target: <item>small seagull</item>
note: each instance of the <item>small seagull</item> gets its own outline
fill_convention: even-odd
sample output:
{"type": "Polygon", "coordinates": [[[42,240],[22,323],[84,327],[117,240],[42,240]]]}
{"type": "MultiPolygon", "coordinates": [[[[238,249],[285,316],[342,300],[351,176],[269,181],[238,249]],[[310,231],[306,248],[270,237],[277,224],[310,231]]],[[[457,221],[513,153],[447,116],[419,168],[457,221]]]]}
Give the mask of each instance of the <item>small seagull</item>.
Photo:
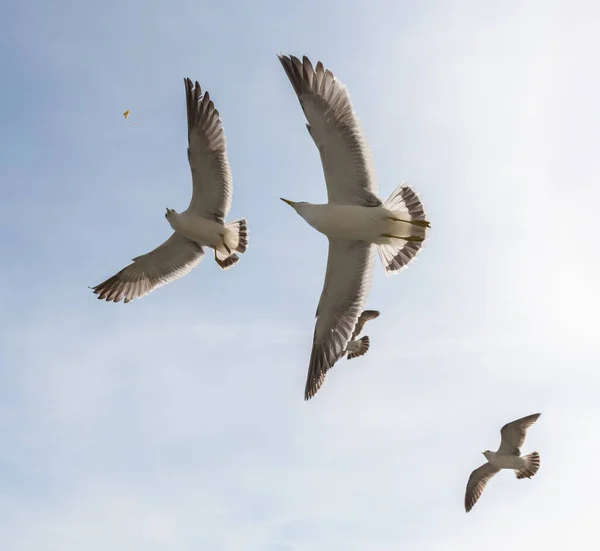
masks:
{"type": "Polygon", "coordinates": [[[502,469],[511,469],[515,471],[517,479],[530,478],[536,474],[540,466],[540,458],[537,451],[521,457],[521,447],[524,442],[527,429],[541,416],[540,412],[519,419],[504,425],[501,430],[501,443],[499,448],[496,452],[488,450],[482,453],[486,457],[487,462],[473,471],[468,480],[465,497],[465,509],[468,513],[473,507],[481,495],[488,481],[502,469]]]}
{"type": "Polygon", "coordinates": [[[240,259],[236,253],[244,253],[248,245],[248,233],[246,219],[225,223],[225,218],[230,210],[233,192],[231,172],[226,150],[225,137],[219,114],[207,91],[203,95],[199,83],[184,78],[186,95],[188,134],[188,159],[192,173],[193,191],[189,207],[181,213],[167,207],[165,216],[174,233],[163,244],[146,254],[134,258],[133,263],[91,290],[102,300],[117,302],[123,300],[127,303],[134,299],[143,297],[159,287],[181,278],[199,264],[204,254],[203,245],[213,249],[216,263],[224,270],[233,266],[240,259]]]}
{"type": "Polygon", "coordinates": [[[370,339],[368,335],[366,335],[360,339],[356,339],[361,332],[366,322],[379,317],[380,313],[379,311],[371,310],[364,310],[360,316],[357,322],[350,341],[347,347],[347,359],[349,360],[363,355],[367,353],[370,347],[370,339]]]}
{"type": "Polygon", "coordinates": [[[324,285],[318,305],[313,343],[304,395],[305,400],[312,398],[323,384],[327,372],[345,354],[359,316],[365,305],[370,291],[374,259],[372,252],[375,244],[386,275],[397,273],[407,266],[420,250],[430,224],[425,218],[424,207],[413,189],[401,184],[384,203],[379,199],[371,151],[358,122],[346,86],[318,61],[315,69],[306,55],[301,60],[294,56],[278,55],[279,59],[293,87],[308,123],[307,129],[320,154],[328,196],[328,204],[314,204],[283,199],[312,227],[329,238],[329,251],[324,285]]]}

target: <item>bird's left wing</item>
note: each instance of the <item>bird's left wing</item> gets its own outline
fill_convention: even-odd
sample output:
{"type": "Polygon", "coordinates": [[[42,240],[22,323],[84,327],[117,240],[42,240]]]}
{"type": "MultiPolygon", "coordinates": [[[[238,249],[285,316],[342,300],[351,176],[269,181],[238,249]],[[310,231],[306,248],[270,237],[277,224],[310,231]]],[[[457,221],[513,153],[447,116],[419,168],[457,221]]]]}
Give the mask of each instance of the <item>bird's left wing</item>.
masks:
{"type": "Polygon", "coordinates": [[[210,97],[208,91],[203,94],[198,82],[193,85],[191,79],[185,78],[188,131],[188,158],[192,174],[193,186],[193,191],[190,208],[201,216],[223,223],[227,214],[230,210],[233,192],[231,171],[227,155],[224,133],[219,113],[210,97]]]}
{"type": "Polygon", "coordinates": [[[524,442],[527,429],[540,417],[541,413],[537,413],[519,419],[504,425],[501,430],[501,443],[498,452],[503,454],[512,455],[520,455],[520,449],[524,442]]]}
{"type": "Polygon", "coordinates": [[[499,472],[499,469],[494,466],[491,463],[487,462],[473,471],[469,478],[467,485],[464,504],[466,512],[470,511],[480,497],[487,483],[493,476],[499,472]]]}
{"type": "Polygon", "coordinates": [[[319,151],[326,181],[329,203],[350,204],[376,207],[382,204],[377,195],[377,186],[371,151],[354,112],[347,88],[319,61],[314,69],[308,58],[304,56],[301,62],[296,56],[280,56],[279,59],[296,93],[308,122],[307,128],[319,151]]]}
{"type": "Polygon", "coordinates": [[[380,314],[380,311],[370,310],[363,311],[358,320],[351,338],[353,340],[360,334],[365,325],[367,321],[377,318],[380,314]]]}
{"type": "Polygon", "coordinates": [[[327,371],[344,355],[348,343],[351,339],[355,326],[370,291],[374,259],[372,252],[372,245],[366,242],[335,239],[329,239],[329,252],[325,280],[317,311],[317,317],[305,391],[305,400],[312,398],[322,385],[327,371]]]}

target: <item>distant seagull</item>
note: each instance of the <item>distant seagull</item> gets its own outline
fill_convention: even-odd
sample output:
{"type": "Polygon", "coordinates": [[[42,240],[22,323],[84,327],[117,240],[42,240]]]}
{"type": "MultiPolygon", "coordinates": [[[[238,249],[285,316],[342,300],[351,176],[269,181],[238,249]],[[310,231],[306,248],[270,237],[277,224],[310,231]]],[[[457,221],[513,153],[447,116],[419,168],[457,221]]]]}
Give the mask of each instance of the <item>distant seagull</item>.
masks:
{"type": "Polygon", "coordinates": [[[361,332],[366,322],[379,317],[380,311],[370,310],[363,311],[358,320],[355,327],[350,341],[347,346],[347,359],[349,360],[363,355],[367,353],[370,347],[370,339],[368,335],[366,335],[360,339],[356,339],[361,332]]]}
{"type": "Polygon", "coordinates": [[[320,153],[328,194],[328,204],[314,204],[283,199],[314,228],[329,237],[329,254],[324,285],[317,311],[317,318],[305,392],[305,400],[312,398],[322,385],[327,372],[345,353],[360,314],[364,307],[370,290],[373,265],[372,244],[376,245],[386,274],[396,273],[406,266],[421,248],[429,224],[425,219],[423,206],[413,190],[403,185],[398,187],[384,205],[378,197],[371,153],[354,113],[347,88],[319,61],[315,70],[307,57],[279,56],[279,59],[297,95],[308,122],[307,128],[320,153]]]}
{"type": "Polygon", "coordinates": [[[93,288],[99,299],[118,302],[124,299],[125,303],[148,294],[155,289],[184,276],[199,264],[204,254],[203,245],[214,249],[215,260],[222,269],[228,269],[240,260],[236,253],[244,253],[248,244],[247,224],[245,218],[225,224],[225,218],[230,209],[232,197],[232,177],[226,150],[225,137],[219,114],[211,100],[208,92],[202,93],[200,85],[186,78],[185,82],[188,126],[188,158],[192,173],[193,189],[191,201],[187,210],[179,213],[167,207],[165,217],[175,232],[163,244],[146,254],[133,259],[133,263],[102,283],[93,288]]]}
{"type": "Polygon", "coordinates": [[[501,430],[501,443],[499,449],[495,452],[489,450],[482,452],[488,461],[473,471],[468,481],[465,496],[465,506],[466,512],[470,511],[481,495],[488,481],[501,469],[514,469],[517,479],[534,477],[540,466],[540,458],[537,451],[521,457],[520,449],[524,442],[527,429],[541,416],[540,412],[519,419],[503,426],[501,430]]]}

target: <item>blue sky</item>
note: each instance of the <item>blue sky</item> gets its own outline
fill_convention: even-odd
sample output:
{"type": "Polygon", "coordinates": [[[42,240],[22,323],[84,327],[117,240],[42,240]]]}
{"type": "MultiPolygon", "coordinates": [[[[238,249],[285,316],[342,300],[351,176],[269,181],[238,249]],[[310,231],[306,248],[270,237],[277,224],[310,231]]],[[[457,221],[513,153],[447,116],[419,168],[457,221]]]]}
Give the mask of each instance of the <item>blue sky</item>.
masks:
{"type": "Polygon", "coordinates": [[[133,551],[468,550],[596,548],[597,544],[598,489],[600,350],[596,319],[600,306],[597,214],[600,134],[597,24],[600,8],[593,2],[341,2],[175,2],[156,5],[135,1],[72,4],[38,1],[7,5],[0,23],[0,184],[0,244],[5,261],[0,268],[0,546],[8,551],[133,551]],[[386,278],[378,263],[368,306],[383,313],[366,327],[373,343],[367,357],[337,364],[314,400],[302,401],[316,306],[323,282],[328,243],[278,198],[319,202],[327,198],[318,154],[304,127],[303,114],[276,56],[280,51],[321,60],[347,85],[373,151],[382,199],[406,179],[420,194],[433,227],[420,257],[398,277],[386,278]],[[184,75],[199,81],[210,93],[222,115],[234,179],[232,218],[248,217],[251,245],[236,268],[223,273],[208,256],[189,276],[127,306],[99,302],[89,289],[168,237],[164,208],[185,209],[191,194],[191,179],[186,157],[184,75]],[[536,411],[544,413],[528,435],[524,451],[539,450],[543,466],[534,480],[518,482],[510,472],[496,476],[470,515],[463,512],[464,487],[471,470],[484,462],[480,451],[497,446],[501,424],[536,411]]]}

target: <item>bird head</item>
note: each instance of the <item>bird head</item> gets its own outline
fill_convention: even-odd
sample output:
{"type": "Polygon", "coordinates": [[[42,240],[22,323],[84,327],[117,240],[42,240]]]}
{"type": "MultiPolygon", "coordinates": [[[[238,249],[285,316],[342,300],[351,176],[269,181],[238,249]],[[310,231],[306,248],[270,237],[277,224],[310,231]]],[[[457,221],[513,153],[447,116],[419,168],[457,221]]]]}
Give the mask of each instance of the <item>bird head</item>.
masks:
{"type": "Polygon", "coordinates": [[[283,201],[289,205],[293,208],[298,212],[298,210],[302,205],[306,205],[308,203],[306,202],[297,202],[289,200],[283,198],[279,198],[283,201]]]}
{"type": "Polygon", "coordinates": [[[176,229],[174,225],[176,222],[177,218],[177,214],[178,214],[174,209],[166,208],[165,217],[170,225],[174,230],[176,229]]]}
{"type": "Polygon", "coordinates": [[[489,458],[492,453],[490,450],[485,450],[487,451],[483,451],[482,453],[486,458],[487,459],[489,460],[489,458]]]}

